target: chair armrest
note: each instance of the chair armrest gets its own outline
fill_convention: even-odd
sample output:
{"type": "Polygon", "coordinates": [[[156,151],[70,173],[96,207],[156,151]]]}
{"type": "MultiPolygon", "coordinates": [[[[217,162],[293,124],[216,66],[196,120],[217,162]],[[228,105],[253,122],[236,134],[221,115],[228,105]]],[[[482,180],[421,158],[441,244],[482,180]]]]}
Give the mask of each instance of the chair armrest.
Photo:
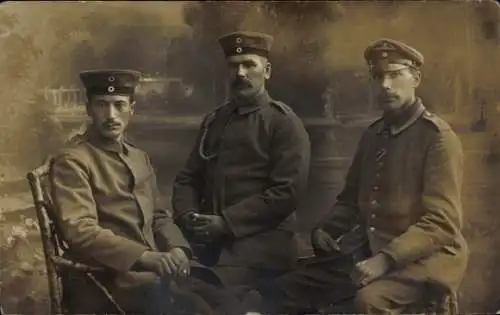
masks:
{"type": "Polygon", "coordinates": [[[90,266],[82,263],[75,262],[71,260],[58,256],[54,256],[56,257],[52,257],[52,260],[57,267],[68,268],[66,269],[71,269],[83,272],[101,272],[105,270],[105,268],[101,267],[90,266]]]}

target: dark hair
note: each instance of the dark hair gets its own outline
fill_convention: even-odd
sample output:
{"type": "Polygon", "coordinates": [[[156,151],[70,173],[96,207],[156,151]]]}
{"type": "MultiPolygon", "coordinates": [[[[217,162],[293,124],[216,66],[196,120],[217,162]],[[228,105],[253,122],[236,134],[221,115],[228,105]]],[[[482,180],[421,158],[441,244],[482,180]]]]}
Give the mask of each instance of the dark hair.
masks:
{"type": "MultiPolygon", "coordinates": [[[[96,95],[92,93],[86,93],[88,103],[90,103],[92,101],[92,97],[96,95]]],[[[135,96],[134,94],[130,94],[129,96],[128,94],[131,103],[135,101],[135,96]]]]}

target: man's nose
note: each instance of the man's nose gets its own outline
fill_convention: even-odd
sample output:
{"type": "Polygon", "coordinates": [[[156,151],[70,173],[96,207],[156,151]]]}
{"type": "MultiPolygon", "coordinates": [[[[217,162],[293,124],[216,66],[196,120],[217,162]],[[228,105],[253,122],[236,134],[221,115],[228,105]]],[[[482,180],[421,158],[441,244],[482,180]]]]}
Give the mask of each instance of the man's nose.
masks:
{"type": "Polygon", "coordinates": [[[244,66],[243,65],[239,65],[237,68],[237,76],[241,77],[245,77],[247,73],[247,72],[244,66]]]}
{"type": "Polygon", "coordinates": [[[392,84],[392,83],[391,79],[386,76],[382,79],[381,86],[384,90],[387,90],[391,88],[392,84]]]}
{"type": "Polygon", "coordinates": [[[107,118],[113,118],[117,117],[118,112],[115,106],[111,105],[110,104],[107,108],[106,114],[107,118]]]}

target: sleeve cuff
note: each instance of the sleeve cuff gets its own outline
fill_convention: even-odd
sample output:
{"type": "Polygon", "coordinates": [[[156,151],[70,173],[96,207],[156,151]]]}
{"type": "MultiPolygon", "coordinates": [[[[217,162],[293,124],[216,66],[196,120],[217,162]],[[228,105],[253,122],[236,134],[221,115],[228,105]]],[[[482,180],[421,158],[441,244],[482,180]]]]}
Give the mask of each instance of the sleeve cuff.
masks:
{"type": "Polygon", "coordinates": [[[221,211],[221,216],[225,223],[226,227],[227,236],[230,237],[235,237],[237,238],[238,236],[235,231],[236,231],[236,229],[234,225],[225,211],[221,211]]]}
{"type": "Polygon", "coordinates": [[[143,253],[147,251],[147,248],[139,244],[134,244],[127,250],[127,254],[114,260],[112,264],[106,261],[106,265],[120,272],[126,272],[130,271],[137,262],[143,253]]]}
{"type": "Polygon", "coordinates": [[[384,256],[385,256],[385,257],[389,263],[390,267],[393,268],[397,267],[397,264],[395,260],[391,255],[384,251],[381,251],[380,254],[384,256]]]}
{"type": "Polygon", "coordinates": [[[190,260],[192,260],[193,256],[193,254],[191,248],[187,247],[183,247],[185,246],[181,247],[177,247],[183,250],[185,254],[188,258],[190,260]]]}
{"type": "Polygon", "coordinates": [[[181,220],[181,218],[190,213],[194,213],[199,212],[195,209],[187,209],[182,211],[176,212],[175,211],[173,217],[176,222],[180,220],[181,220]]]}
{"type": "Polygon", "coordinates": [[[429,248],[433,248],[435,245],[431,237],[423,237],[413,246],[397,238],[392,241],[388,246],[380,251],[382,253],[390,257],[396,266],[400,267],[416,261],[426,256],[429,248]]]}

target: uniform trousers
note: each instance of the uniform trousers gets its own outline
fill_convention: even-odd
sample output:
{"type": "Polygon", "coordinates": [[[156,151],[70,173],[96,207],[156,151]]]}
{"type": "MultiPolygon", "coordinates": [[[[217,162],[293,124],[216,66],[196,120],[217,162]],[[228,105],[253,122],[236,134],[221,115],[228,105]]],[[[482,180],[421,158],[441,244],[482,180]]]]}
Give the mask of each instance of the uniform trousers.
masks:
{"type": "Polygon", "coordinates": [[[324,309],[337,313],[390,314],[400,314],[411,306],[417,305],[426,298],[428,286],[425,266],[415,263],[391,272],[384,276],[361,288],[357,287],[352,281],[350,275],[356,261],[367,258],[365,248],[351,254],[329,258],[313,258],[304,262],[294,270],[270,281],[260,283],[256,289],[248,293],[241,300],[241,309],[275,314],[297,314],[324,309]]]}
{"type": "MultiPolygon", "coordinates": [[[[176,278],[174,284],[169,276],[153,282],[128,288],[110,290],[114,299],[126,314],[158,315],[163,314],[185,314],[216,315],[229,314],[233,307],[235,299],[230,292],[220,287],[194,277],[182,277],[176,278]]],[[[106,299],[105,295],[85,276],[74,276],[66,280],[64,287],[64,300],[71,314],[92,314],[117,313],[116,307],[106,299]]]]}
{"type": "Polygon", "coordinates": [[[241,307],[240,312],[251,311],[274,314],[299,314],[303,312],[318,310],[330,305],[340,303],[351,300],[355,296],[356,288],[353,284],[350,278],[350,273],[352,266],[352,255],[335,258],[312,258],[298,265],[296,269],[268,281],[261,281],[257,283],[253,290],[247,293],[240,299],[241,303],[241,307]]]}

